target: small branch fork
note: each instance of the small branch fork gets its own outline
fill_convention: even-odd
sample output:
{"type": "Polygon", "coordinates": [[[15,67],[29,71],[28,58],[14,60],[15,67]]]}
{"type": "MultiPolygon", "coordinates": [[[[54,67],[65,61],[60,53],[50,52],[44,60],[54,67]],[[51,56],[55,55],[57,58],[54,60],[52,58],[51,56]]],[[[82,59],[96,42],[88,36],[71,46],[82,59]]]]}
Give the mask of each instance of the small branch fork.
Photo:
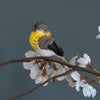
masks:
{"type": "Polygon", "coordinates": [[[4,66],[12,63],[23,62],[29,62],[33,60],[40,59],[42,59],[48,62],[54,62],[59,63],[63,65],[65,65],[70,68],[73,68],[69,70],[62,74],[58,75],[55,76],[50,78],[41,84],[27,92],[24,93],[16,97],[9,99],[10,100],[15,100],[28,94],[33,92],[42,86],[46,83],[50,81],[59,77],[67,75],[74,71],[81,71],[89,73],[98,76],[96,77],[100,77],[100,73],[94,71],[84,68],[74,65],[72,65],[63,61],[54,59],[53,58],[40,56],[41,57],[33,57],[21,59],[15,59],[2,63],[0,63],[0,68],[4,67],[4,66]]]}

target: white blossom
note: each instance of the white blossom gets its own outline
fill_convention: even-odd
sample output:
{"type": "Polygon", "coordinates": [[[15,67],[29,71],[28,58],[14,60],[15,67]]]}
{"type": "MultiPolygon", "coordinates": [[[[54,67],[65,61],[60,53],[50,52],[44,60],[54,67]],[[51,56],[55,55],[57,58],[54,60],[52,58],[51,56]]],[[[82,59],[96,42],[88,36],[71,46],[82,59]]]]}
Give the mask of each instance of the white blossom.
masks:
{"type": "MultiPolygon", "coordinates": [[[[35,60],[32,61],[28,62],[23,62],[23,67],[28,70],[30,70],[30,75],[31,79],[34,79],[36,84],[42,83],[48,79],[48,76],[47,75],[43,75],[43,68],[42,70],[38,67],[41,66],[40,63],[36,64],[34,64],[35,62],[35,60]]],[[[25,53],[26,58],[31,57],[40,56],[38,55],[33,51],[29,51],[25,53]]],[[[49,67],[48,63],[45,67],[46,68],[46,72],[47,71],[49,67]]],[[[45,83],[47,84],[44,84],[45,87],[48,83],[45,83]]]]}
{"type": "Polygon", "coordinates": [[[100,26],[98,26],[98,31],[100,34],[100,26]]]}
{"type": "Polygon", "coordinates": [[[69,63],[73,65],[75,65],[76,61],[76,60],[78,57],[79,56],[74,56],[70,61],[69,63]]]}
{"type": "Polygon", "coordinates": [[[83,95],[86,97],[90,97],[91,95],[93,99],[96,94],[96,89],[95,89],[90,85],[85,81],[87,80],[80,80],[80,74],[76,71],[74,72],[72,72],[71,75],[72,77],[76,82],[75,88],[77,92],[80,91],[80,87],[84,88],[83,89],[83,95]]]}
{"type": "MultiPolygon", "coordinates": [[[[47,63],[43,68],[41,67],[43,63],[34,64],[35,62],[35,60],[28,62],[23,62],[23,67],[28,70],[30,70],[30,75],[31,79],[34,79],[35,80],[35,84],[43,83],[44,82],[50,77],[52,77],[56,75],[62,74],[69,70],[69,67],[67,66],[56,63],[53,64],[55,64],[55,68],[49,68],[49,64],[47,63]]],[[[75,80],[74,83],[74,85],[73,85],[78,93],[79,90],[80,92],[80,87],[84,88],[83,89],[82,91],[84,96],[87,97],[91,97],[91,95],[93,99],[96,94],[96,89],[95,89],[86,82],[86,80],[80,80],[81,75],[76,71],[75,71],[71,73],[69,79],[70,77],[69,82],[71,81],[72,83],[74,79],[75,80]]],[[[77,61],[80,65],[80,66],[84,67],[88,66],[86,65],[92,62],[91,61],[90,57],[86,54],[84,54],[83,57],[79,58],[77,61]]],[[[33,51],[29,51],[25,53],[26,58],[31,57],[40,56],[38,55],[33,51]]],[[[69,63],[73,65],[75,65],[76,61],[76,58],[79,56],[74,56],[70,61],[69,63]]],[[[58,81],[61,81],[65,79],[66,79],[67,81],[66,76],[63,76],[56,78],[58,81]]],[[[48,84],[48,82],[43,85],[43,86],[47,86],[48,84]]]]}
{"type": "Polygon", "coordinates": [[[50,75],[54,70],[54,68],[51,68],[47,70],[47,75],[50,75]]]}
{"type": "Polygon", "coordinates": [[[84,53],[83,58],[82,57],[77,60],[77,62],[81,65],[78,65],[84,68],[88,65],[87,64],[91,63],[91,59],[86,53],[85,55],[84,53]]]}
{"type": "Polygon", "coordinates": [[[33,66],[34,61],[29,61],[31,62],[23,62],[23,66],[25,69],[30,70],[33,66]]]}
{"type": "Polygon", "coordinates": [[[80,89],[81,84],[80,81],[80,74],[76,71],[75,71],[71,73],[71,77],[76,81],[76,86],[75,84],[76,91],[79,91],[80,89]]]}
{"type": "Polygon", "coordinates": [[[90,97],[91,95],[93,99],[94,98],[96,94],[96,89],[92,87],[92,86],[88,84],[84,84],[83,87],[83,95],[86,97],[90,97]]]}
{"type": "MultiPolygon", "coordinates": [[[[48,76],[46,75],[41,74],[35,78],[35,83],[37,84],[45,82],[48,78],[48,76]]],[[[47,83],[46,83],[42,86],[47,86],[49,84],[47,83]]]]}
{"type": "MultiPolygon", "coordinates": [[[[59,75],[59,74],[65,73],[66,70],[65,69],[61,64],[55,63],[55,65],[57,69],[56,70],[54,68],[52,68],[47,71],[47,74],[50,75],[50,77],[56,76],[55,75],[59,75]],[[50,74],[51,74],[51,75],[50,74]]],[[[65,76],[62,76],[57,78],[58,81],[61,81],[65,79],[65,76]]]]}
{"type": "Polygon", "coordinates": [[[39,74],[43,73],[42,72],[39,68],[38,66],[34,65],[30,70],[30,75],[31,79],[35,79],[38,75],[39,77],[39,74]]]}
{"type": "Polygon", "coordinates": [[[98,34],[97,36],[96,34],[96,39],[100,39],[100,34],[98,34]]]}
{"type": "MultiPolygon", "coordinates": [[[[23,62],[23,67],[28,70],[29,70],[33,67],[33,63],[36,61],[32,60],[34,61],[27,62],[23,62]]],[[[26,58],[31,57],[35,57],[36,53],[33,51],[27,51],[25,54],[26,58]]]]}
{"type": "Polygon", "coordinates": [[[71,77],[76,81],[79,81],[80,79],[80,74],[76,71],[75,71],[71,73],[71,77]]]}
{"type": "MultiPolygon", "coordinates": [[[[99,33],[96,37],[96,39],[100,39],[100,35],[99,33]]],[[[100,26],[98,26],[98,31],[100,34],[100,26]]]]}
{"type": "MultiPolygon", "coordinates": [[[[71,76],[75,81],[76,79],[77,75],[78,77],[79,78],[78,74],[79,75],[80,74],[76,71],[75,71],[71,73],[71,76]],[[74,79],[74,78],[75,78],[75,79],[74,79]]],[[[74,58],[73,56],[69,63],[73,65],[75,65],[76,62],[76,58],[78,58],[78,56],[74,56],[74,58]]],[[[66,65],[66,67],[67,67],[67,66],[66,65]]]]}
{"type": "Polygon", "coordinates": [[[32,51],[27,51],[25,54],[26,58],[31,57],[35,57],[36,56],[36,52],[32,51]]]}

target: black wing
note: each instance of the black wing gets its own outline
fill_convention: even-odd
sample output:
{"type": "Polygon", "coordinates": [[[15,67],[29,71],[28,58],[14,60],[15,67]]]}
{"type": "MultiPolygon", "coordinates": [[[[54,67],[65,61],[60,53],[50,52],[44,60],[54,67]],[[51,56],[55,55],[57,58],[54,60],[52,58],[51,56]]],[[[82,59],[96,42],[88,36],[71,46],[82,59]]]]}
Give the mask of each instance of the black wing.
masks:
{"type": "Polygon", "coordinates": [[[48,46],[48,50],[49,49],[56,53],[58,56],[64,56],[64,54],[63,49],[59,46],[58,45],[55,41],[55,39],[52,44],[48,44],[47,48],[48,46]]]}

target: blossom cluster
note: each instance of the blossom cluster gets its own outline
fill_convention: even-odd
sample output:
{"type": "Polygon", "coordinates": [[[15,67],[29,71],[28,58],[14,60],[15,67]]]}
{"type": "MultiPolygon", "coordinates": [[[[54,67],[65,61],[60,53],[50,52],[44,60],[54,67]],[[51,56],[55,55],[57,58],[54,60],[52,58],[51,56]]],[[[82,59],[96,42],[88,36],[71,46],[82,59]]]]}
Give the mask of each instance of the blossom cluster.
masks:
{"type": "MultiPolygon", "coordinates": [[[[30,70],[30,78],[36,81],[34,82],[37,84],[45,82],[45,81],[51,77],[64,73],[70,69],[70,68],[67,67],[67,66],[52,62],[48,62],[44,61],[42,59],[38,60],[34,60],[29,62],[23,62],[23,66],[26,70],[30,70]]],[[[87,97],[91,97],[91,95],[93,99],[94,98],[96,94],[96,89],[94,88],[93,87],[91,84],[88,83],[86,79],[88,79],[88,75],[87,77],[83,77],[77,72],[79,71],[75,71],[65,76],[62,76],[57,78],[51,81],[54,82],[55,80],[59,81],[66,80],[69,84],[69,86],[74,87],[75,87],[75,88],[77,92],[80,91],[80,87],[84,89],[82,91],[84,96],[87,97]]],[[[78,59],[78,56],[73,57],[69,62],[70,64],[75,65],[76,61],[79,63],[79,66],[84,68],[88,67],[92,69],[92,70],[94,69],[92,65],[90,64],[91,62],[91,58],[86,54],[84,54],[83,57],[82,57],[78,59]]],[[[29,51],[25,53],[25,55],[27,58],[30,57],[40,56],[38,55],[33,51],[29,51]]],[[[44,86],[47,86],[48,84],[49,83],[45,83],[44,86]]]]}

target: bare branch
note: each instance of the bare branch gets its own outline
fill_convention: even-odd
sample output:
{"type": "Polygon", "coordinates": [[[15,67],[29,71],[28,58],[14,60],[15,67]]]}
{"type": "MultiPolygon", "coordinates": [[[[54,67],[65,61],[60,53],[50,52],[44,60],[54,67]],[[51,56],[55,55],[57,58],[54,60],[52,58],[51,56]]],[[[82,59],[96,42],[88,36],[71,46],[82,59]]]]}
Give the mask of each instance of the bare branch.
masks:
{"type": "Polygon", "coordinates": [[[36,59],[42,59],[49,62],[53,62],[60,63],[60,64],[68,66],[69,68],[73,68],[69,70],[62,74],[54,76],[55,77],[50,78],[46,81],[43,83],[39,85],[33,89],[29,91],[18,96],[8,100],[14,100],[24,96],[25,95],[33,92],[38,89],[38,88],[42,86],[46,83],[53,79],[57,79],[55,78],[66,75],[74,71],[81,71],[96,75],[96,76],[100,76],[100,73],[96,72],[93,71],[85,68],[79,67],[81,66],[72,65],[63,61],[54,59],[49,57],[45,57],[39,56],[41,57],[33,57],[21,59],[14,59],[7,62],[2,63],[0,64],[0,68],[1,68],[6,65],[13,63],[22,62],[29,62],[36,59]]]}
{"type": "Polygon", "coordinates": [[[24,96],[30,93],[32,93],[36,90],[42,86],[46,83],[50,81],[51,80],[55,79],[59,77],[67,75],[72,72],[76,70],[74,69],[75,70],[71,69],[62,74],[60,74],[50,78],[41,84],[34,88],[18,96],[10,99],[8,100],[15,100],[24,96]]]}
{"type": "Polygon", "coordinates": [[[46,61],[54,62],[59,63],[63,65],[65,65],[69,67],[77,70],[78,71],[83,71],[88,73],[93,74],[97,76],[100,76],[100,73],[92,71],[88,69],[84,68],[74,65],[72,65],[63,61],[54,59],[53,58],[40,56],[41,57],[33,57],[21,59],[15,59],[2,63],[0,63],[0,68],[4,66],[12,63],[23,62],[29,62],[36,59],[44,59],[46,61]]]}

